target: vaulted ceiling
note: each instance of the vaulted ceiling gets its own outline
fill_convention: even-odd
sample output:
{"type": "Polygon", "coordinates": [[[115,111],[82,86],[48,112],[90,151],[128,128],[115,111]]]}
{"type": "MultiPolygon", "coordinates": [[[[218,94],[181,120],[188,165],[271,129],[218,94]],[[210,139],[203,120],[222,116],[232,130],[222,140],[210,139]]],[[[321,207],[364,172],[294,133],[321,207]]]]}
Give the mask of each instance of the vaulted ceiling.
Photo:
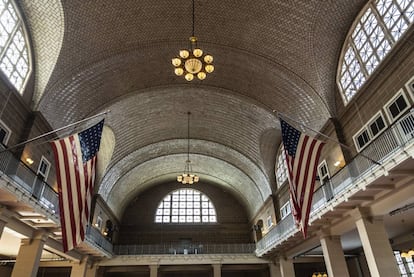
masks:
{"type": "Polygon", "coordinates": [[[41,111],[54,129],[109,109],[105,124],[112,129],[115,140],[114,152],[99,191],[117,215],[121,216],[125,205],[138,193],[147,187],[173,180],[183,170],[187,148],[187,112],[191,111],[191,157],[193,168],[203,181],[216,183],[233,192],[246,206],[252,216],[275,188],[274,164],[276,151],[280,141],[280,128],[276,112],[281,112],[316,129],[337,113],[338,97],[335,77],[342,45],[355,17],[367,1],[358,0],[342,1],[297,0],[249,1],[207,1],[195,0],[195,34],[198,38],[200,47],[214,56],[215,71],[204,80],[188,82],[182,77],[175,76],[171,62],[180,49],[187,47],[192,28],[192,0],[165,1],[133,0],[68,1],[22,0],[21,5],[33,43],[34,83],[33,109],[41,111]]]}

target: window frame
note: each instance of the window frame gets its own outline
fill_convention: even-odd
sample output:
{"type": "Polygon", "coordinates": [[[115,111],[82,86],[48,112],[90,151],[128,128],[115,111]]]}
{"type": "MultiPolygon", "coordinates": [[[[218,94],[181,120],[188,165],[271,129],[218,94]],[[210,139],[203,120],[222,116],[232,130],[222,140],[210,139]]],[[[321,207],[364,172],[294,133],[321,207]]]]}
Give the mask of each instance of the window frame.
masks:
{"type": "Polygon", "coordinates": [[[51,164],[49,160],[44,156],[42,154],[42,157],[41,157],[37,171],[37,175],[39,175],[43,177],[44,181],[46,181],[48,177],[50,170],[51,164]],[[46,171],[44,174],[41,170],[42,163],[46,164],[46,171]]]}
{"type": "Polygon", "coordinates": [[[395,47],[404,37],[412,26],[414,22],[413,17],[406,14],[411,10],[409,4],[404,8],[401,1],[397,0],[392,0],[392,2],[385,10],[381,10],[382,4],[375,0],[371,0],[360,10],[348,32],[345,40],[342,46],[341,52],[336,71],[336,82],[342,99],[345,106],[355,97],[365,84],[381,66],[383,62],[393,51],[395,47]],[[395,15],[399,17],[390,25],[389,17],[395,15]],[[391,5],[396,7],[397,13],[392,14],[391,5]],[[401,23],[404,28],[397,27],[401,23]]]}
{"type": "Polygon", "coordinates": [[[382,111],[380,110],[372,116],[362,128],[357,131],[353,137],[354,144],[358,152],[362,151],[365,148],[376,138],[383,132],[387,129],[388,126],[382,111]],[[377,121],[378,117],[379,118],[381,117],[384,124],[384,128],[381,129],[377,134],[373,135],[370,126],[377,121]],[[359,144],[358,138],[365,132],[367,132],[368,137],[368,141],[361,147],[359,144]]]}
{"type": "Polygon", "coordinates": [[[279,148],[278,154],[276,157],[275,169],[275,173],[277,188],[281,188],[288,180],[288,171],[286,161],[286,156],[283,143],[281,143],[281,145],[279,148]],[[284,180],[280,180],[279,175],[278,177],[279,174],[279,170],[284,170],[284,173],[280,175],[284,175],[285,176],[284,180]]]}
{"type": "Polygon", "coordinates": [[[154,224],[163,224],[180,225],[191,224],[195,225],[216,224],[218,223],[218,215],[214,204],[208,196],[201,191],[191,188],[181,188],[174,190],[167,193],[158,204],[155,212],[154,219],[154,224]],[[194,217],[199,216],[199,221],[194,221],[194,217]],[[199,196],[199,201],[193,198],[197,195],[199,196]],[[193,196],[192,200],[188,200],[190,195],[193,196]],[[188,217],[192,217],[192,221],[188,221],[188,217]],[[203,217],[208,217],[207,221],[203,220],[203,217]],[[191,214],[187,214],[188,210],[191,210],[191,214]],[[207,214],[204,214],[204,210],[207,210],[207,214]],[[205,207],[204,203],[207,203],[207,207],[205,207]],[[198,202],[200,204],[193,205],[198,202]],[[167,216],[169,220],[165,220],[167,216]],[[189,194],[188,191],[193,191],[189,194]],[[174,217],[178,217],[175,220],[174,217]],[[185,219],[182,222],[181,219],[185,219]]]}
{"type": "Polygon", "coordinates": [[[403,89],[400,89],[383,107],[387,116],[387,120],[388,119],[390,123],[392,123],[398,120],[406,111],[410,109],[410,102],[408,98],[403,89]],[[400,96],[402,96],[405,101],[407,105],[404,109],[400,111],[398,115],[394,118],[391,113],[389,109],[390,106],[395,103],[400,96]]]}
{"type": "MultiPolygon", "coordinates": [[[[25,22],[23,14],[20,9],[19,5],[17,4],[15,0],[7,0],[7,2],[5,5],[9,4],[12,6],[17,18],[16,23],[11,32],[8,36],[4,46],[3,51],[0,51],[0,63],[1,65],[4,57],[5,57],[8,50],[13,42],[13,39],[17,32],[21,29],[22,36],[24,40],[24,47],[27,52],[27,70],[26,75],[22,77],[22,82],[20,88],[17,88],[16,86],[2,69],[0,69],[0,73],[5,80],[22,96],[31,76],[33,69],[32,53],[31,40],[29,36],[28,29],[25,22]]],[[[13,71],[15,71],[18,64],[12,64],[13,68],[13,71]]],[[[19,59],[22,57],[19,55],[19,59]]],[[[5,9],[9,10],[8,8],[5,9]]]]}
{"type": "Polygon", "coordinates": [[[3,145],[7,145],[8,142],[10,138],[11,134],[12,133],[10,128],[1,120],[0,121],[0,128],[4,130],[6,133],[5,137],[4,137],[3,141],[0,141],[3,145]]]}
{"type": "Polygon", "coordinates": [[[406,90],[407,90],[409,95],[410,95],[412,101],[414,102],[414,76],[412,76],[405,85],[406,90]]]}
{"type": "Polygon", "coordinates": [[[280,209],[280,213],[281,219],[282,220],[288,216],[290,213],[291,215],[291,208],[290,201],[287,201],[285,204],[284,203],[280,209]]]}

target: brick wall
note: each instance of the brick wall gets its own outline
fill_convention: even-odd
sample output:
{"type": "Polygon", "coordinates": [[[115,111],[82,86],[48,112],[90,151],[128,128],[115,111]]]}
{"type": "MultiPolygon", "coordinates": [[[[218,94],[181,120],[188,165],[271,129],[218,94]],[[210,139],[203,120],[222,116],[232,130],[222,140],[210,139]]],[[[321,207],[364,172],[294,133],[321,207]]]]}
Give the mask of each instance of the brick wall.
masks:
{"type": "Polygon", "coordinates": [[[119,227],[119,244],[152,244],[178,242],[182,239],[189,239],[193,242],[208,243],[247,243],[252,242],[252,232],[247,217],[245,209],[230,193],[216,186],[200,182],[190,187],[198,190],[210,198],[217,212],[217,223],[205,224],[186,224],[182,225],[178,224],[154,224],[156,210],[161,200],[170,192],[182,188],[189,188],[178,183],[170,183],[157,186],[149,189],[141,194],[126,208],[119,227]]]}

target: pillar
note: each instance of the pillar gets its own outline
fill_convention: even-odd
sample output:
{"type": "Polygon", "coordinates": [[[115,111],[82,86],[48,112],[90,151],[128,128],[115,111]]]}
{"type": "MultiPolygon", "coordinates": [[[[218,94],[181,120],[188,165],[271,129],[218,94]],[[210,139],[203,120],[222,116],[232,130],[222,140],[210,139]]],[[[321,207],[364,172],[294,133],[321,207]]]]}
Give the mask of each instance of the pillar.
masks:
{"type": "Polygon", "coordinates": [[[149,265],[150,271],[150,277],[157,277],[158,275],[158,267],[160,266],[156,265],[149,265]]]}
{"type": "Polygon", "coordinates": [[[29,239],[22,239],[21,243],[14,267],[12,273],[11,277],[34,277],[37,275],[40,259],[44,244],[47,238],[47,235],[43,233],[37,233],[33,238],[29,239]]]}
{"type": "Polygon", "coordinates": [[[358,210],[353,212],[353,215],[356,221],[356,224],[368,265],[371,276],[385,277],[394,276],[400,276],[395,257],[389,241],[389,239],[384,226],[382,218],[375,218],[367,216],[367,213],[358,210]]]}
{"type": "Polygon", "coordinates": [[[213,270],[213,277],[221,277],[221,264],[212,264],[213,270]]]}
{"type": "Polygon", "coordinates": [[[0,218],[0,239],[3,232],[5,225],[6,227],[7,221],[4,219],[0,218]]]}
{"type": "Polygon", "coordinates": [[[72,266],[71,273],[71,277],[84,277],[86,276],[86,272],[88,267],[88,256],[80,261],[80,263],[74,263],[72,266]]]}
{"type": "Polygon", "coordinates": [[[278,264],[274,263],[269,263],[269,269],[270,277],[281,277],[281,273],[280,266],[278,264]]]}
{"type": "Polygon", "coordinates": [[[327,270],[328,276],[333,277],[349,277],[349,273],[347,265],[339,236],[333,236],[323,235],[320,239],[324,257],[325,263],[327,270]]]}
{"type": "Polygon", "coordinates": [[[281,277],[291,277],[295,276],[293,261],[292,259],[287,259],[283,257],[280,257],[279,262],[280,267],[281,277]]]}
{"type": "Polygon", "coordinates": [[[96,277],[100,275],[97,275],[98,267],[98,265],[97,264],[93,264],[92,266],[88,266],[86,270],[86,274],[85,277],[96,277]]]}

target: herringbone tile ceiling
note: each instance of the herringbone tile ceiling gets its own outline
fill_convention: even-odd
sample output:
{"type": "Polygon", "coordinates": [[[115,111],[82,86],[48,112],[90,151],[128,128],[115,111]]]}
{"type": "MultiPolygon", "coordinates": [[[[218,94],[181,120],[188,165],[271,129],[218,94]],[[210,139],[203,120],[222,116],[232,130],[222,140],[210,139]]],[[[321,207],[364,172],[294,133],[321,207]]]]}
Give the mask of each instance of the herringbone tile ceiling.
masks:
{"type": "Polygon", "coordinates": [[[354,19],[367,1],[358,0],[336,1],[305,0],[241,1],[209,1],[195,0],[195,34],[199,39],[199,46],[214,56],[215,71],[204,80],[188,82],[174,75],[171,60],[182,48],[187,47],[192,25],[192,0],[141,1],[129,0],[122,1],[104,0],[38,1],[22,0],[21,4],[32,37],[35,66],[35,84],[34,107],[42,112],[53,127],[59,127],[105,110],[111,110],[106,119],[106,125],[113,130],[115,137],[115,149],[100,190],[118,215],[122,214],[121,199],[125,203],[145,187],[171,181],[184,168],[187,132],[187,111],[191,111],[191,151],[194,155],[193,169],[198,172],[202,180],[224,186],[244,201],[249,212],[253,213],[275,188],[274,172],[275,156],[280,139],[279,124],[274,110],[285,114],[316,129],[320,128],[342,103],[337,91],[335,76],[342,45],[354,19]]]}

